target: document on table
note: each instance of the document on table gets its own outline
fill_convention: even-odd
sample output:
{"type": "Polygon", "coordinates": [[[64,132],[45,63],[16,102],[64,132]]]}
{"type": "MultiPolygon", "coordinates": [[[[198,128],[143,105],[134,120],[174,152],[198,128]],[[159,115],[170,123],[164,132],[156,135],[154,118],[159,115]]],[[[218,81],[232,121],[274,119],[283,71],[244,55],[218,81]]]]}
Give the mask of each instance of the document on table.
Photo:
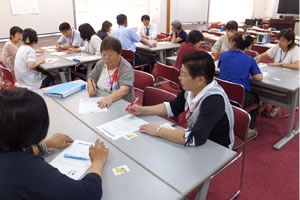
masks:
{"type": "Polygon", "coordinates": [[[45,47],[40,48],[45,50],[49,49],[56,49],[56,46],[47,46],[45,47]]]}
{"type": "Polygon", "coordinates": [[[57,58],[46,58],[45,61],[45,63],[52,63],[57,61],[59,59],[57,58]]]}
{"type": "Polygon", "coordinates": [[[67,54],[66,53],[66,52],[53,52],[49,54],[53,55],[60,56],[67,54]]]}
{"type": "Polygon", "coordinates": [[[61,173],[66,175],[71,178],[77,180],[81,178],[86,172],[91,165],[91,163],[89,157],[89,148],[92,143],[90,143],[83,141],[79,140],[75,140],[72,144],[72,145],[67,148],[51,161],[49,164],[58,169],[61,173]],[[74,159],[70,158],[66,158],[65,159],[64,154],[68,154],[79,157],[86,158],[88,159],[86,160],[74,159]]]}
{"type": "Polygon", "coordinates": [[[148,124],[147,122],[133,115],[129,114],[127,115],[122,117],[96,127],[98,130],[102,132],[107,136],[114,140],[115,140],[129,134],[134,132],[138,130],[141,125],[148,124]]]}
{"type": "Polygon", "coordinates": [[[75,59],[80,60],[81,58],[85,58],[84,57],[83,55],[78,55],[74,56],[69,56],[65,58],[72,61],[75,59]]]}
{"type": "Polygon", "coordinates": [[[104,109],[99,108],[97,102],[103,98],[104,97],[99,97],[97,98],[94,97],[90,98],[84,98],[80,99],[79,110],[79,114],[87,114],[92,113],[103,112],[107,111],[107,108],[102,108],[104,109]]]}

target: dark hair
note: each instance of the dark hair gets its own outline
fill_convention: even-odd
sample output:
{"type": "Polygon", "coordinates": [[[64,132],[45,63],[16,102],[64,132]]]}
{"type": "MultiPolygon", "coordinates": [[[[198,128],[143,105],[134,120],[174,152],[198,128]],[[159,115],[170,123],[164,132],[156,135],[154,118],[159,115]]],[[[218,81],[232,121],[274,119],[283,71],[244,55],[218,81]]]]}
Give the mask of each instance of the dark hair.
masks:
{"type": "Polygon", "coordinates": [[[235,47],[233,48],[240,50],[245,50],[245,48],[248,48],[251,44],[252,46],[253,40],[253,38],[249,35],[244,35],[241,33],[237,33],[235,34],[234,34],[232,38],[230,40],[231,42],[235,42],[235,47]]]}
{"type": "Polygon", "coordinates": [[[292,41],[291,44],[288,45],[288,49],[289,49],[293,48],[296,44],[295,43],[295,34],[292,29],[284,29],[282,30],[281,30],[278,36],[278,40],[279,39],[282,37],[284,37],[288,42],[291,41],[292,41]]]}
{"type": "Polygon", "coordinates": [[[212,56],[207,53],[203,51],[199,51],[195,50],[196,51],[191,51],[183,55],[182,60],[183,65],[188,69],[189,73],[193,79],[199,76],[203,76],[206,80],[206,84],[209,84],[213,79],[215,72],[215,65],[212,56]]]}
{"type": "Polygon", "coordinates": [[[117,19],[117,24],[120,25],[124,25],[127,20],[127,16],[123,14],[119,14],[116,19],[117,19]]]}
{"type": "Polygon", "coordinates": [[[121,42],[116,38],[108,36],[102,41],[100,50],[102,54],[103,49],[104,50],[112,50],[119,54],[121,54],[122,48],[121,42]]]}
{"type": "Polygon", "coordinates": [[[25,28],[22,34],[22,38],[23,36],[22,40],[25,44],[30,45],[34,43],[37,43],[38,41],[38,39],[36,31],[30,28],[26,28],[26,30],[25,28]]]}
{"type": "Polygon", "coordinates": [[[20,27],[16,26],[12,26],[14,27],[11,27],[10,32],[10,39],[12,39],[13,35],[14,37],[16,33],[21,33],[21,35],[23,31],[20,27]]]}
{"type": "Polygon", "coordinates": [[[85,24],[81,24],[78,29],[80,33],[80,35],[83,40],[86,40],[90,41],[93,34],[94,36],[95,32],[95,31],[91,25],[87,23],[83,23],[85,24]]]}
{"type": "Polygon", "coordinates": [[[199,41],[203,41],[204,39],[204,37],[202,33],[198,30],[193,30],[190,32],[189,33],[187,37],[186,42],[193,44],[193,45],[199,42],[199,41]]]}
{"type": "Polygon", "coordinates": [[[231,31],[229,30],[233,30],[237,31],[238,29],[238,23],[235,21],[231,21],[227,22],[227,24],[225,25],[225,29],[231,31]]]}
{"type": "Polygon", "coordinates": [[[59,27],[59,31],[62,31],[60,32],[67,30],[69,30],[71,27],[69,23],[65,22],[64,22],[60,24],[59,27]]]}
{"type": "Polygon", "coordinates": [[[104,21],[102,24],[102,27],[100,31],[98,31],[98,33],[103,32],[107,33],[109,29],[112,25],[112,23],[108,21],[104,21]]]}
{"type": "Polygon", "coordinates": [[[0,108],[1,112],[0,129],[0,152],[12,151],[25,148],[30,146],[33,144],[37,144],[45,138],[47,134],[49,125],[49,117],[47,107],[42,97],[35,93],[31,91],[27,90],[2,90],[0,93],[0,108]]]}
{"type": "Polygon", "coordinates": [[[146,20],[150,21],[150,19],[149,15],[144,15],[141,17],[141,21],[146,20]]]}

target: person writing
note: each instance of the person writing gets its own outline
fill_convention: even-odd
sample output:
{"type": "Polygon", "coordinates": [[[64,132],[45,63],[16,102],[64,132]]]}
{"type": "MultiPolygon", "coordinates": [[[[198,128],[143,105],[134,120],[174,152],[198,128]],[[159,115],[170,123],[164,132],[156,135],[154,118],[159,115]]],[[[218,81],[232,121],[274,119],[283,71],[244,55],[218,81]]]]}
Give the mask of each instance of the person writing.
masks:
{"type": "Polygon", "coordinates": [[[63,34],[56,43],[56,49],[59,50],[67,50],[70,48],[76,48],[80,47],[84,45],[83,40],[80,36],[80,35],[79,31],[76,30],[71,28],[70,24],[66,22],[62,23],[61,23],[59,27],[59,31],[63,34]]]}

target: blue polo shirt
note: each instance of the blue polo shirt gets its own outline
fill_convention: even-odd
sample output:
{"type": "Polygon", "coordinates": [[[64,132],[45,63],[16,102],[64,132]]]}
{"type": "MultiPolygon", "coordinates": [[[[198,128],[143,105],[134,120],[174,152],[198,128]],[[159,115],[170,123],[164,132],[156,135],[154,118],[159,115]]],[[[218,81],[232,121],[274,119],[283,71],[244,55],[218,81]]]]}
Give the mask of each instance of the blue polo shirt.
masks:
{"type": "Polygon", "coordinates": [[[113,32],[112,36],[120,40],[121,44],[122,44],[122,48],[125,49],[130,50],[134,52],[136,51],[136,47],[135,44],[136,42],[140,42],[141,38],[138,34],[131,29],[123,26],[119,26],[119,28],[114,32],[113,32]]]}
{"type": "Polygon", "coordinates": [[[246,91],[250,91],[251,90],[250,85],[250,75],[253,76],[257,74],[261,74],[261,72],[259,68],[254,59],[250,56],[240,51],[236,50],[231,50],[223,53],[222,54],[219,61],[218,66],[220,69],[219,77],[220,79],[236,83],[243,85],[246,91]]]}
{"type": "MultiPolygon", "coordinates": [[[[176,38],[179,37],[183,40],[178,43],[180,43],[185,42],[187,37],[187,34],[182,28],[177,35],[176,33],[176,38]]],[[[173,34],[174,33],[171,33],[171,38],[173,34]]]]}

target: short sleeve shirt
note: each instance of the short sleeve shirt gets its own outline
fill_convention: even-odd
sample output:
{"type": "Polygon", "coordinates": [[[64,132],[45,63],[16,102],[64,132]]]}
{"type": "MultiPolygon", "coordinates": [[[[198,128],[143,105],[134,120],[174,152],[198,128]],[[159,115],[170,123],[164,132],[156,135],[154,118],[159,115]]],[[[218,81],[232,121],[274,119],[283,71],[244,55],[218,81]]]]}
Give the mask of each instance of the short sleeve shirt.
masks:
{"type": "MultiPolygon", "coordinates": [[[[182,39],[179,43],[185,42],[187,37],[187,34],[182,28],[178,34],[176,34],[176,38],[178,38],[178,37],[182,39]]],[[[171,38],[173,34],[172,32],[171,36],[171,38]]]]}
{"type": "Polygon", "coordinates": [[[141,41],[141,37],[135,32],[132,29],[124,27],[125,26],[119,26],[119,28],[114,32],[113,32],[112,36],[120,40],[121,44],[122,44],[122,48],[125,49],[130,50],[134,52],[136,51],[136,48],[135,43],[141,41]]]}
{"type": "Polygon", "coordinates": [[[268,56],[273,60],[273,62],[279,63],[290,64],[294,63],[295,61],[300,60],[299,57],[299,47],[296,46],[291,49],[290,48],[287,52],[283,52],[279,46],[280,45],[276,45],[268,50],[267,51],[268,56]]]}
{"type": "Polygon", "coordinates": [[[80,35],[80,32],[74,29],[72,29],[72,34],[70,38],[68,38],[63,35],[59,38],[58,43],[59,43],[64,46],[75,46],[80,47],[84,45],[84,42],[80,35]]]}

